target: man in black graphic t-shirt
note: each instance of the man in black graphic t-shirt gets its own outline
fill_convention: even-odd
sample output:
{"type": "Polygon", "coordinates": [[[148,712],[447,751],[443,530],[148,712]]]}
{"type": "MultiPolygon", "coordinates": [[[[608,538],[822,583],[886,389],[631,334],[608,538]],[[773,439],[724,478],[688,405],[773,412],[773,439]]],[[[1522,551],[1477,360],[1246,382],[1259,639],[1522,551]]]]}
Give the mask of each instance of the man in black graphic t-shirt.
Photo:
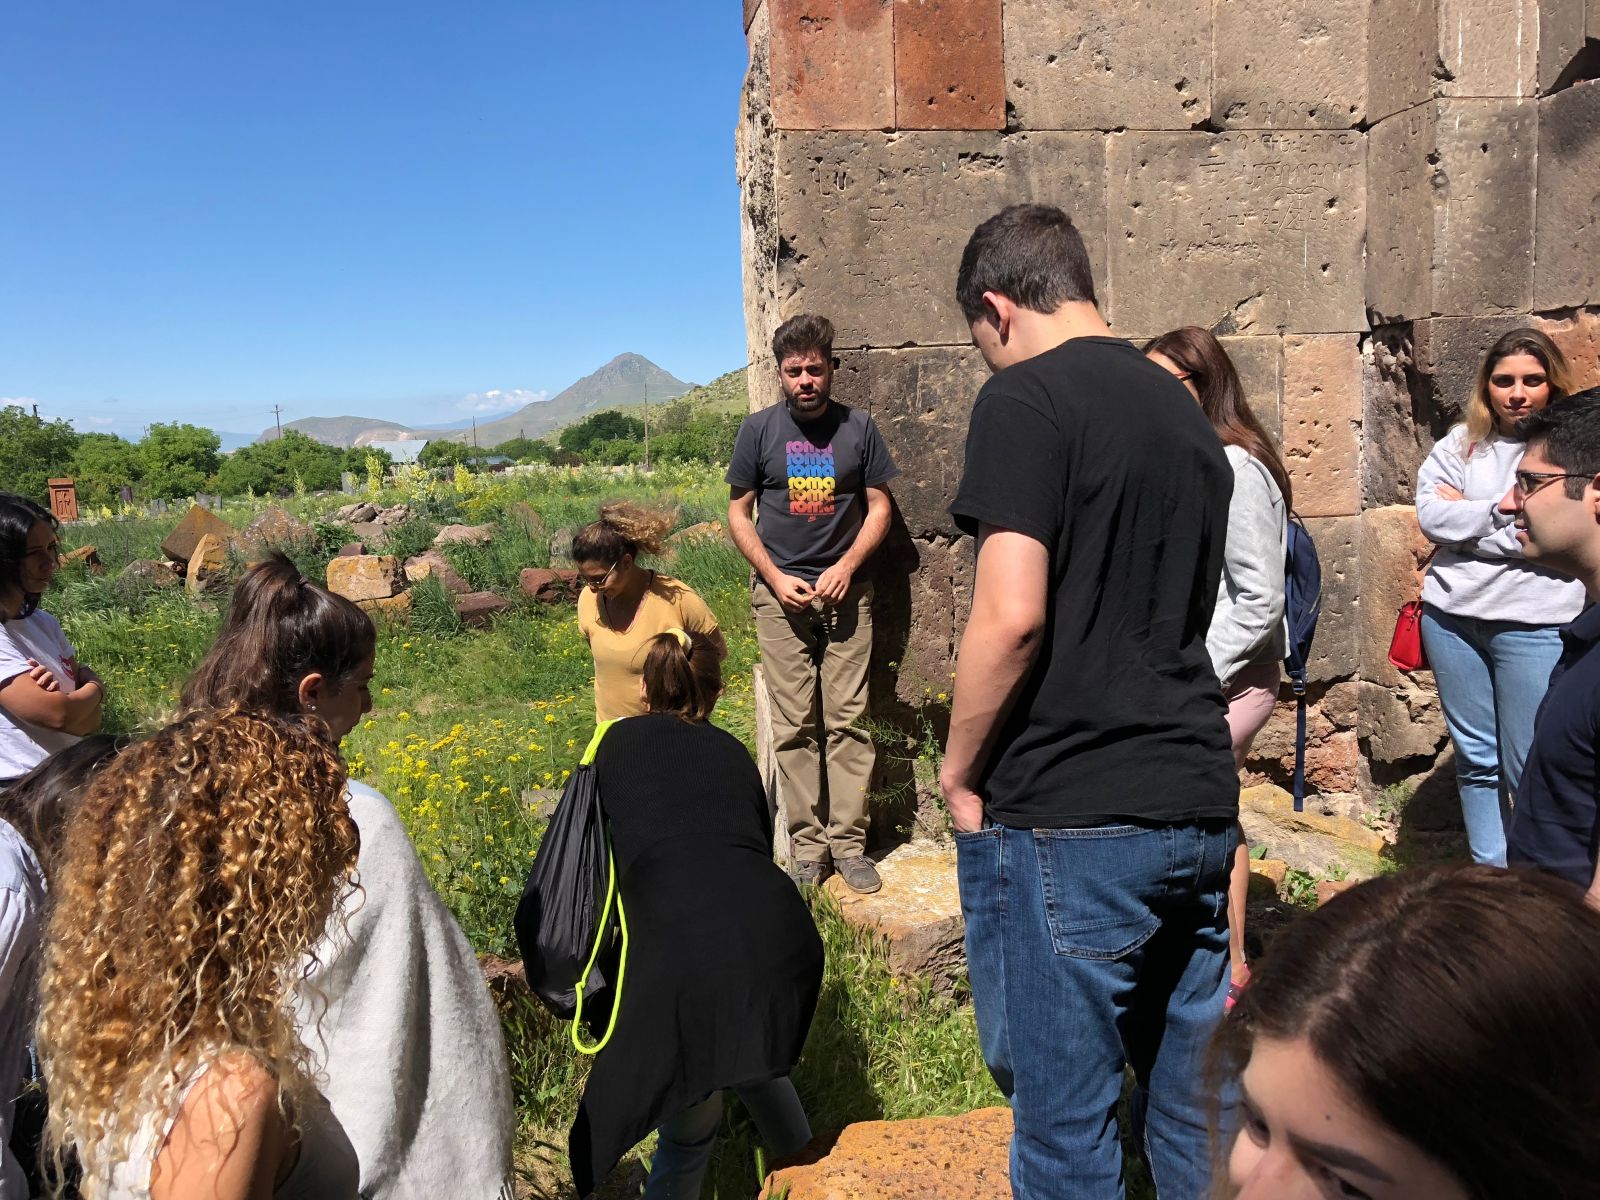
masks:
{"type": "Polygon", "coordinates": [[[773,723],[780,790],[793,849],[797,879],[818,884],[835,867],[851,889],[870,893],[882,885],[865,853],[866,795],[874,760],[870,738],[854,724],[865,712],[871,639],[872,588],[856,572],[880,544],[888,527],[892,505],[886,484],[898,471],[870,416],[831,400],[833,328],[825,317],[801,315],[781,325],[772,343],[786,402],[750,415],[740,428],[728,473],[730,534],[755,570],[752,598],[773,723]]]}
{"type": "Polygon", "coordinates": [[[1132,1065],[1145,1098],[1145,1146],[1163,1200],[1196,1200],[1210,1194],[1209,1098],[1205,1090],[1205,1048],[1223,1010],[1227,977],[1226,893],[1238,791],[1221,693],[1204,643],[1219,582],[1232,475],[1219,439],[1183,385],[1109,330],[1098,312],[1085,246],[1065,213],[1041,205],[1018,205],[981,224],[966,247],[956,288],[977,345],[995,374],[982,388],[971,416],[964,476],[950,511],[978,541],[973,607],[962,641],[941,783],[955,827],[970,974],[985,1059],[1015,1112],[1011,1183],[1018,1200],[1098,1200],[1123,1194],[1116,1115],[1125,1065],[1132,1065]]]}

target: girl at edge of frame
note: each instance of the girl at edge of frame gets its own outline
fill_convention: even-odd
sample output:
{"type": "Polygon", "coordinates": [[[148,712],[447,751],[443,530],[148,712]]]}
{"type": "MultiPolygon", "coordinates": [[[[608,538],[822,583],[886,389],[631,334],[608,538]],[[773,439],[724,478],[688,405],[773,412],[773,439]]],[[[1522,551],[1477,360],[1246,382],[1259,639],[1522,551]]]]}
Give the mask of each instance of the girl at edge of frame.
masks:
{"type": "MultiPolygon", "coordinates": [[[[350,780],[346,800],[360,836],[359,875],[363,896],[351,906],[342,929],[329,928],[298,1000],[299,1023],[334,1112],[348,1133],[361,1163],[361,1194],[369,1200],[405,1200],[417,1196],[450,1196],[454,1200],[510,1200],[515,1119],[501,1026],[474,952],[425,874],[404,826],[389,800],[368,785],[350,780]]],[[[283,714],[308,714],[326,727],[336,746],[370,709],[376,634],[371,618],[353,603],[302,577],[288,557],[274,552],[249,568],[234,593],[221,633],[184,689],[185,710],[213,709],[232,704],[283,714]]]]}
{"type": "Polygon", "coordinates": [[[95,1200],[261,1200],[357,1200],[355,1152],[314,1082],[310,1056],[295,1027],[294,998],[308,954],[352,892],[358,836],[344,801],[345,771],[320,722],[231,708],[189,715],[119,755],[91,784],[66,830],[46,939],[39,1040],[51,1098],[46,1140],[52,1177],[62,1179],[70,1153],[82,1170],[83,1194],[95,1200]]]}
{"type": "Polygon", "coordinates": [[[620,501],[601,505],[599,519],[580,529],[573,537],[572,554],[582,588],[578,602],[577,622],[594,658],[597,722],[645,713],[639,685],[644,657],[650,640],[672,627],[708,636],[721,656],[726,656],[726,645],[715,618],[702,598],[691,587],[665,574],[639,565],[640,554],[661,555],[675,515],[620,501]]]}
{"type": "MultiPolygon", "coordinates": [[[[1144,353],[1174,375],[1191,392],[1223,442],[1234,477],[1217,602],[1206,638],[1208,652],[1222,688],[1236,768],[1242,768],[1254,740],[1274,712],[1287,647],[1285,566],[1292,485],[1276,446],[1247,404],[1237,372],[1221,343],[1207,330],[1183,326],[1148,343],[1144,353]]],[[[1228,911],[1230,963],[1229,1005],[1234,1004],[1251,975],[1245,945],[1246,904],[1250,871],[1249,849],[1241,824],[1229,884],[1228,911]]]]}
{"type": "Polygon", "coordinates": [[[34,1041],[43,932],[48,913],[49,895],[67,822],[93,778],[125,746],[121,738],[95,733],[50,756],[0,794],[0,1199],[44,1194],[39,1151],[46,1111],[41,1074],[37,1073],[34,1041]]]}
{"type": "Polygon", "coordinates": [[[1457,785],[1470,851],[1476,863],[1506,865],[1506,833],[1511,805],[1532,740],[1535,715],[1561,652],[1559,627],[1575,618],[1587,604],[1584,584],[1524,560],[1512,518],[1497,511],[1523,456],[1515,425],[1523,417],[1563,399],[1571,390],[1570,371],[1560,350],[1544,333],[1527,328],[1509,331],[1484,353],[1465,407],[1465,418],[1436,443],[1419,470],[1415,492],[1419,528],[1438,549],[1423,579],[1421,634],[1455,752],[1457,785]]]}
{"type": "Polygon", "coordinates": [[[38,606],[61,564],[56,519],[48,510],[23,496],[0,491],[0,789],[24,775],[51,754],[100,728],[105,686],[97,674],[79,662],[57,619],[38,606]]]}
{"type": "Polygon", "coordinates": [[[1600,1040],[1594,1017],[1600,1002],[1600,916],[1571,884],[1540,874],[1470,864],[1408,870],[1362,884],[1282,930],[1220,1032],[1215,1063],[1225,1091],[1242,1084],[1237,1136],[1226,1161],[1231,1183],[1217,1192],[1234,1200],[1508,1200],[1512,1197],[1594,1197],[1600,1177],[1600,1142],[1593,1126],[1600,1107],[1600,1040]]]}
{"type": "Polygon", "coordinates": [[[823,948],[809,911],[792,882],[771,858],[772,824],[758,770],[741,742],[708,722],[722,689],[720,648],[706,636],[674,628],[650,640],[640,688],[647,714],[619,721],[605,733],[595,757],[596,780],[611,839],[631,936],[614,1035],[595,1058],[568,1145],[578,1195],[587,1196],[653,1127],[660,1133],[645,1200],[697,1200],[720,1123],[725,1090],[737,1092],[775,1157],[791,1155],[810,1141],[811,1129],[790,1077],[803,1047],[821,987],[823,948]]]}

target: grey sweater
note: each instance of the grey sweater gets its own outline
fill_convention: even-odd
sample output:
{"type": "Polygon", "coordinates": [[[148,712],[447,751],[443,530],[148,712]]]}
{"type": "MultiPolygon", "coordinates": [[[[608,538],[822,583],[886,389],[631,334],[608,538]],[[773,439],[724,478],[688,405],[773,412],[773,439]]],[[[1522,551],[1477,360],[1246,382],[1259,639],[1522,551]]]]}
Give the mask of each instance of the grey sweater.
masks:
{"type": "Polygon", "coordinates": [[[1282,493],[1266,468],[1240,446],[1224,447],[1235,476],[1229,510],[1223,569],[1216,604],[1206,640],[1215,673],[1224,688],[1246,666],[1281,660],[1286,653],[1285,604],[1285,560],[1287,545],[1287,513],[1282,493]]]}
{"type": "Polygon", "coordinates": [[[1420,530],[1439,547],[1423,583],[1421,599],[1434,609],[1456,616],[1540,626],[1563,624],[1575,618],[1585,605],[1585,588],[1580,582],[1524,561],[1511,516],[1500,513],[1497,506],[1510,488],[1524,449],[1522,442],[1492,434],[1474,446],[1469,441],[1464,425],[1458,425],[1436,444],[1419,471],[1416,490],[1416,509],[1420,530]],[[1436,493],[1440,484],[1453,487],[1466,497],[1449,501],[1436,493]]]}

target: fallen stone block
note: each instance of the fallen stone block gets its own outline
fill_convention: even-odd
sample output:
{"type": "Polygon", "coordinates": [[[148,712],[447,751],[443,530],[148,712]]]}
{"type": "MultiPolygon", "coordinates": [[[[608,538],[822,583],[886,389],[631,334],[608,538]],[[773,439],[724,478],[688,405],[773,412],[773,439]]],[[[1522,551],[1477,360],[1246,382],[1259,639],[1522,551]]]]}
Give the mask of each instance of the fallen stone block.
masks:
{"type": "Polygon", "coordinates": [[[492,540],[496,529],[492,524],[474,525],[451,524],[443,527],[434,538],[433,545],[437,547],[453,544],[483,545],[492,540]]]}
{"type": "Polygon", "coordinates": [[[104,573],[105,567],[98,555],[95,545],[85,545],[77,548],[63,555],[62,560],[64,564],[77,563],[84,565],[91,573],[98,574],[104,573]]]}
{"type": "Polygon", "coordinates": [[[215,534],[207,533],[198,540],[187,563],[185,587],[192,594],[223,588],[227,583],[228,542],[215,534]]]}
{"type": "Polygon", "coordinates": [[[1284,861],[1276,859],[1251,860],[1248,895],[1250,900],[1271,900],[1280,896],[1287,876],[1288,865],[1284,861]]]}
{"type": "Polygon", "coordinates": [[[1314,798],[1307,798],[1305,810],[1296,814],[1290,792],[1269,783],[1243,789],[1240,794],[1240,820],[1251,846],[1266,846],[1268,856],[1282,861],[1289,867],[1319,876],[1342,867],[1352,879],[1370,878],[1381,870],[1381,855],[1387,844],[1382,836],[1354,820],[1317,811],[1314,798]]]}
{"type": "Polygon", "coordinates": [[[410,583],[415,584],[429,578],[437,580],[448,593],[463,595],[472,591],[471,587],[442,554],[435,550],[429,550],[406,561],[404,567],[405,576],[410,583]]]}
{"type": "Polygon", "coordinates": [[[347,543],[340,547],[335,557],[350,557],[368,554],[368,549],[365,543],[358,541],[347,543]]]}
{"type": "Polygon", "coordinates": [[[337,510],[334,518],[339,521],[353,524],[373,521],[378,511],[377,507],[369,502],[356,502],[346,505],[337,510]]]}
{"type": "Polygon", "coordinates": [[[1319,908],[1336,897],[1354,888],[1361,881],[1350,879],[1344,880],[1322,880],[1317,883],[1315,889],[1316,902],[1319,908]]]}
{"type": "Polygon", "coordinates": [[[280,507],[273,506],[266,509],[247,525],[239,535],[240,541],[250,546],[271,547],[310,542],[315,539],[315,531],[311,525],[293,516],[280,507]]]}
{"type": "Polygon", "coordinates": [[[857,927],[873,930],[887,941],[889,966],[897,975],[925,977],[944,990],[965,970],[964,927],[957,882],[954,848],[927,843],[911,843],[896,848],[876,865],[884,884],[879,892],[865,895],[852,892],[836,874],[823,885],[838,903],[845,921],[857,927]]]}
{"type": "Polygon", "coordinates": [[[413,513],[409,505],[401,504],[384,509],[380,508],[373,520],[378,524],[386,526],[392,526],[404,523],[412,518],[413,513]]]}
{"type": "Polygon", "coordinates": [[[522,570],[519,577],[522,590],[530,598],[547,603],[571,602],[575,597],[577,590],[577,572],[531,567],[522,570]]]}
{"type": "Polygon", "coordinates": [[[403,590],[403,575],[400,561],[397,557],[388,555],[361,555],[336,558],[330,561],[327,571],[327,585],[330,591],[355,601],[390,598],[403,590]]]}
{"type": "Polygon", "coordinates": [[[1013,1118],[1007,1106],[980,1109],[960,1116],[865,1122],[846,1127],[826,1156],[811,1164],[784,1168],[769,1175],[760,1195],[765,1200],[966,1200],[1010,1200],[1009,1152],[1013,1118]]]}
{"type": "Polygon", "coordinates": [[[475,627],[485,627],[492,623],[493,618],[513,607],[510,601],[492,592],[473,592],[455,597],[455,604],[457,614],[465,624],[475,627]]]}
{"type": "Polygon", "coordinates": [[[356,600],[356,604],[370,615],[389,623],[402,624],[409,622],[412,605],[411,593],[401,592],[393,596],[368,598],[356,600]]]}
{"type": "Polygon", "coordinates": [[[114,585],[119,590],[152,590],[176,586],[181,581],[171,562],[146,559],[131,561],[118,575],[114,585]]]}
{"type": "Polygon", "coordinates": [[[234,529],[219,517],[198,505],[193,505],[178,525],[161,543],[161,549],[167,558],[185,563],[193,556],[197,544],[205,534],[213,534],[226,542],[236,537],[234,529]]]}
{"type": "Polygon", "coordinates": [[[731,542],[721,521],[712,520],[698,523],[687,527],[671,535],[667,540],[667,545],[674,548],[697,541],[714,540],[722,540],[731,542]]]}

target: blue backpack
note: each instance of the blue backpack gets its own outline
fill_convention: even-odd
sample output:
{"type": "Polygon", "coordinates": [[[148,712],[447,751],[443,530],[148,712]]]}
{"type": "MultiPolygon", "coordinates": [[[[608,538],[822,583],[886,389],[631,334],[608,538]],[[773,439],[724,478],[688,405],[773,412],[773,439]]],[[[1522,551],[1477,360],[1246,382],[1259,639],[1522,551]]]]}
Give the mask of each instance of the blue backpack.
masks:
{"type": "Polygon", "coordinates": [[[1307,670],[1321,605],[1321,569],[1314,541],[1297,515],[1291,513],[1288,520],[1285,571],[1288,646],[1284,666],[1297,699],[1297,716],[1293,786],[1294,811],[1304,810],[1305,772],[1304,766],[1307,718],[1307,670]]]}

